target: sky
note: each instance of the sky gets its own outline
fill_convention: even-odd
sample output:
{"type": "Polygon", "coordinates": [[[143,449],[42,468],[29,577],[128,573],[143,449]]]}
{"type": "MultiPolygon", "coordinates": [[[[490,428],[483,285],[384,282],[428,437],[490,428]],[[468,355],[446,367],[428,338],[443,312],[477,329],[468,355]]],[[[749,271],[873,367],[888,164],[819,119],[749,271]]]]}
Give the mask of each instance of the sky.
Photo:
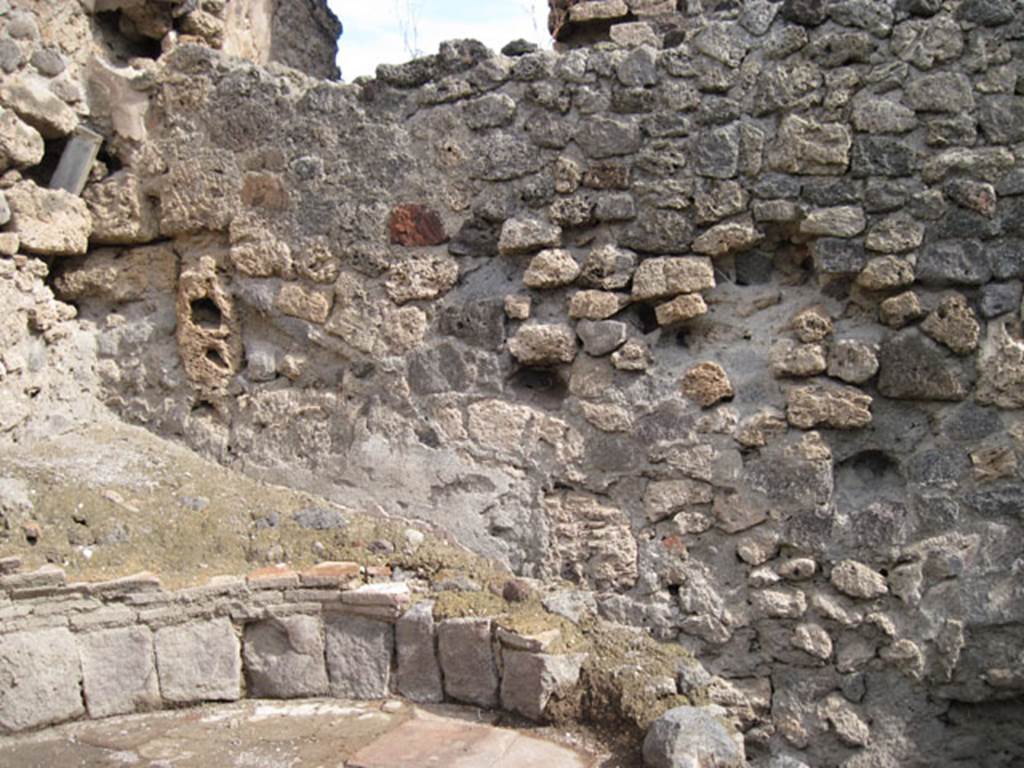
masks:
{"type": "Polygon", "coordinates": [[[422,55],[436,53],[441,41],[462,38],[479,39],[496,52],[509,41],[522,38],[550,47],[547,29],[548,0],[328,0],[329,4],[345,27],[339,45],[339,62],[344,80],[349,81],[361,75],[373,75],[379,63],[401,63],[413,58],[409,51],[416,50],[422,55]]]}

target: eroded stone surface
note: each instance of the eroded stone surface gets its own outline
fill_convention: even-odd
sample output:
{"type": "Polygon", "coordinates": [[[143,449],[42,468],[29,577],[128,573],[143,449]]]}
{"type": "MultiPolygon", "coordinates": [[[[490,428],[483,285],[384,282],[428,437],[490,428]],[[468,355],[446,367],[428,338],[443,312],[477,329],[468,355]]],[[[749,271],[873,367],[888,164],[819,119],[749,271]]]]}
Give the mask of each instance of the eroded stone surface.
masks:
{"type": "Polygon", "coordinates": [[[154,637],[155,653],[161,693],[166,701],[178,703],[196,703],[206,701],[233,701],[241,698],[241,658],[239,641],[229,620],[216,619],[211,621],[190,623],[158,629],[154,637]]]}
{"type": "Polygon", "coordinates": [[[83,681],[82,690],[90,717],[97,718],[160,708],[161,702],[155,659],[152,632],[146,627],[128,627],[87,633],[77,639],[81,660],[83,681]]]}
{"type": "Polygon", "coordinates": [[[335,697],[359,699],[382,699],[388,696],[394,632],[393,627],[385,621],[377,621],[354,615],[338,614],[328,616],[325,621],[325,645],[330,694],[335,697]]]}
{"type": "Polygon", "coordinates": [[[296,616],[267,620],[247,625],[242,642],[248,695],[263,698],[297,698],[325,695],[329,687],[324,660],[323,628],[319,619],[307,616],[296,616]]]}
{"type": "Polygon", "coordinates": [[[7,732],[19,731],[65,721],[84,714],[80,688],[82,677],[81,667],[73,636],[65,629],[53,629],[36,632],[17,633],[0,636],[0,675],[6,682],[0,689],[0,728],[7,732]]]}

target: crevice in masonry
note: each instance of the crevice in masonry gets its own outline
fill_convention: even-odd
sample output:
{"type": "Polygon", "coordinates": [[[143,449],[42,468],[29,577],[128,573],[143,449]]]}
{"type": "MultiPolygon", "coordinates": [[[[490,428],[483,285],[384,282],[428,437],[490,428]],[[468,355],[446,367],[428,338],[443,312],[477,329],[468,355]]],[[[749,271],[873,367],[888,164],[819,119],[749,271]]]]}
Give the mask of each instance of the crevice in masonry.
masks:
{"type": "Polygon", "coordinates": [[[552,369],[528,368],[521,368],[508,379],[508,385],[518,400],[547,409],[559,409],[568,395],[568,385],[559,371],[552,369]]]}
{"type": "Polygon", "coordinates": [[[43,160],[37,165],[23,171],[24,178],[36,183],[40,188],[49,188],[50,181],[57,167],[71,137],[64,137],[45,141],[43,160]]]}
{"type": "Polygon", "coordinates": [[[193,323],[204,330],[218,330],[222,328],[223,324],[223,315],[219,307],[213,300],[208,297],[203,297],[192,301],[190,305],[190,312],[193,323]]]}
{"type": "Polygon", "coordinates": [[[158,59],[162,53],[162,47],[161,40],[156,39],[132,32],[132,22],[124,17],[121,12],[116,10],[94,14],[96,23],[104,42],[112,54],[125,61],[136,58],[158,59]]]}

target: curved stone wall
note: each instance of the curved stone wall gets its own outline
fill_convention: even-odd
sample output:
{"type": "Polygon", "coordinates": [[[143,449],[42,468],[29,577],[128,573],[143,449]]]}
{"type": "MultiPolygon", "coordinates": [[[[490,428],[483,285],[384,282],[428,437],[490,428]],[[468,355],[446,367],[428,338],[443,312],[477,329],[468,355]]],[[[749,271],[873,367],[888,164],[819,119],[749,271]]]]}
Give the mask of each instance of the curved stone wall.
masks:
{"type": "MultiPolygon", "coordinates": [[[[458,702],[506,710],[539,722],[563,700],[577,700],[585,652],[555,652],[562,643],[557,625],[531,634],[515,630],[508,617],[434,618],[432,601],[415,598],[406,582],[365,583],[366,573],[356,562],[325,562],[299,574],[284,567],[268,567],[243,578],[217,577],[201,587],[164,591],[155,575],[143,573],[107,582],[67,584],[63,570],[49,566],[33,572],[12,572],[17,563],[0,560],[0,675],[6,682],[0,693],[0,732],[13,733],[86,716],[96,718],[218,701],[328,697],[371,701],[399,695],[418,703],[458,702]]],[[[609,708],[605,717],[619,716],[609,708]]]]}
{"type": "Polygon", "coordinates": [[[39,239],[32,185],[7,189],[20,250],[53,260],[57,294],[100,330],[99,366],[108,402],[122,414],[239,468],[358,505],[437,522],[466,545],[528,576],[572,579],[609,616],[685,646],[723,679],[716,698],[731,702],[755,761],[787,752],[816,765],[941,764],[984,754],[1011,762],[1024,751],[1017,728],[1024,686],[1020,666],[1024,597],[1020,582],[1024,373],[1021,310],[1024,119],[1021,3],[1010,0],[787,2],[659,4],[648,18],[632,3],[580,2],[605,11],[575,50],[497,56],[466,40],[348,87],[243,64],[196,45],[176,48],[139,85],[150,104],[145,138],[114,137],[123,167],[86,188],[88,252],[39,239]]]}

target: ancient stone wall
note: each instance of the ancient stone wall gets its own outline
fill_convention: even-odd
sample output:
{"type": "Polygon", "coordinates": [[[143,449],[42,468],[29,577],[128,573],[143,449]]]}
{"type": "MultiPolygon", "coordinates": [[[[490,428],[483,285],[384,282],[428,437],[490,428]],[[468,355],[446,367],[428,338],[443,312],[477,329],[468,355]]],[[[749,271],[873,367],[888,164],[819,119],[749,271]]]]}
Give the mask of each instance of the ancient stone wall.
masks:
{"type": "Polygon", "coordinates": [[[618,679],[619,671],[600,667],[616,630],[595,625],[593,611],[555,592],[544,599],[564,617],[526,624],[514,611],[435,617],[435,603],[423,582],[392,581],[390,569],[349,562],[322,562],[299,573],[284,566],[266,567],[243,577],[218,576],[199,586],[169,591],[148,571],[104,582],[68,582],[63,569],[52,566],[24,572],[15,557],[0,559],[0,674],[7,683],[0,691],[0,733],[10,734],[85,717],[98,718],[244,698],[283,699],[329,697],[350,700],[382,700],[396,695],[420,704],[452,702],[505,710],[532,721],[567,720],[585,714],[620,724],[647,726],[650,716],[637,711],[640,700],[671,704],[705,697],[711,678],[700,666],[677,655],[675,666],[686,673],[676,678],[667,666],[652,672],[650,646],[634,638],[636,658],[629,685],[618,679]],[[617,689],[617,698],[607,701],[586,688],[599,683],[617,689]],[[631,684],[640,694],[624,695],[631,684]]]}
{"type": "MultiPolygon", "coordinates": [[[[0,657],[4,678],[13,682],[0,695],[0,730],[14,732],[60,722],[86,714],[94,718],[211,701],[234,701],[244,697],[278,699],[329,696],[348,699],[385,699],[395,692],[424,704],[449,699],[498,707],[500,642],[492,637],[491,618],[451,619],[435,625],[429,601],[409,609],[412,594],[405,582],[364,583],[368,574],[355,563],[323,563],[300,574],[282,567],[264,569],[244,578],[219,577],[204,586],[170,592],[152,574],[144,573],[108,582],[68,584],[60,568],[0,576],[5,601],[0,606],[0,657]],[[450,667],[443,687],[441,663],[468,654],[478,656],[491,675],[471,676],[462,688],[450,667]],[[463,637],[458,633],[468,626],[476,630],[463,637]],[[44,690],[48,696],[29,695],[44,690]]],[[[539,670],[531,682],[536,699],[530,708],[530,690],[517,688],[528,676],[508,676],[502,700],[506,706],[539,720],[551,696],[567,694],[577,683],[583,657],[541,654],[539,644],[532,653],[541,668],[571,666],[559,681],[541,681],[539,670]]],[[[509,647],[504,665],[516,665],[517,650],[509,647]]],[[[528,645],[532,640],[506,631],[507,636],[528,645]]]]}
{"type": "Polygon", "coordinates": [[[231,60],[203,46],[180,45],[147,71],[145,135],[108,134],[122,166],[86,188],[89,246],[39,238],[35,187],[5,176],[21,251],[53,261],[57,294],[101,330],[98,370],[108,402],[121,414],[247,471],[366,508],[433,521],[468,546],[526,575],[570,581],[592,593],[601,613],[687,647],[727,683],[754,760],[789,752],[814,765],[949,764],[981,754],[1007,766],[1020,756],[1022,589],[1020,578],[1024,361],[1021,320],[1024,118],[1024,8],[1014,0],[630,3],[567,3],[566,52],[497,56],[466,40],[350,87],[231,60]]]}

